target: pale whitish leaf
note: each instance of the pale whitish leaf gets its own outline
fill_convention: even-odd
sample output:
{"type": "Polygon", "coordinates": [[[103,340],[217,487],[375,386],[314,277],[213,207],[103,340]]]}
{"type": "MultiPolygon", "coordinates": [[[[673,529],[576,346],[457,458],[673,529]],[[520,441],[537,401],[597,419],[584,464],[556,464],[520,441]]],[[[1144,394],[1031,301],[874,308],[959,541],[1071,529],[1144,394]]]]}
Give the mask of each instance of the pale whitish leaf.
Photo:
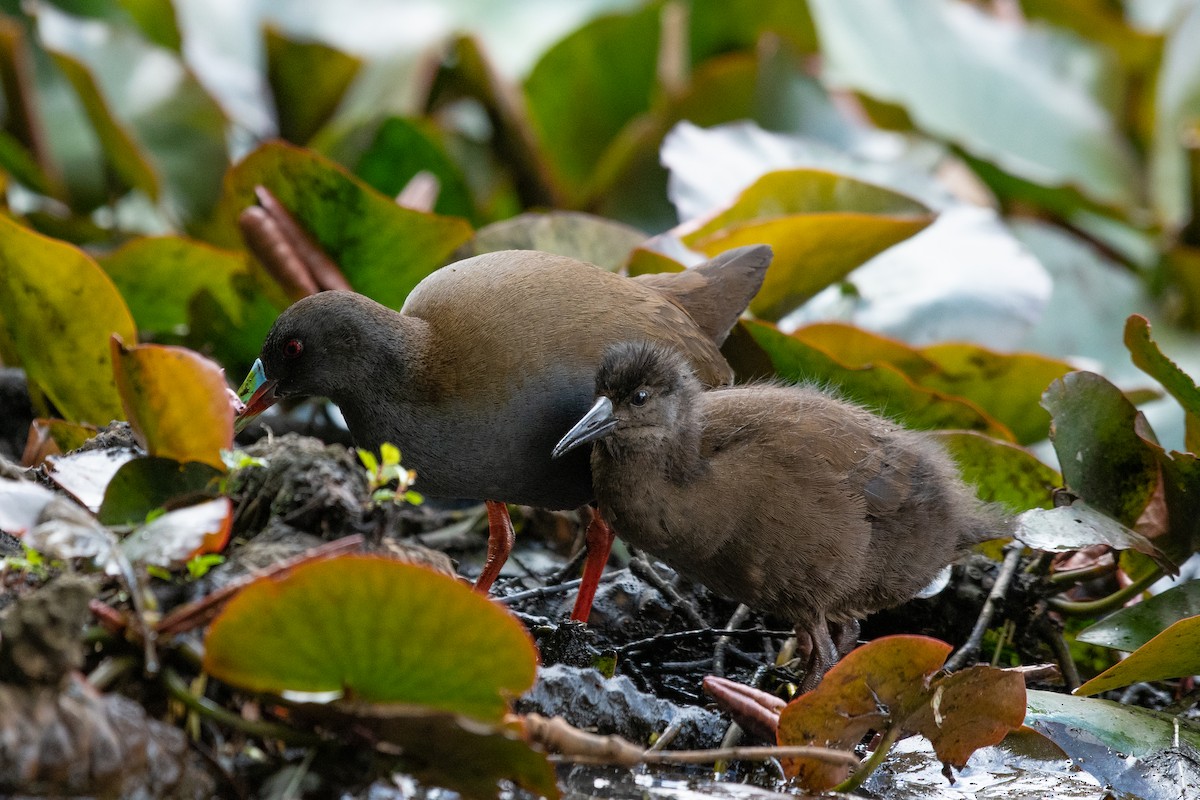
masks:
{"type": "Polygon", "coordinates": [[[131,562],[167,568],[181,567],[215,537],[220,538],[223,533],[227,533],[232,507],[229,498],[218,498],[213,500],[168,512],[139,528],[121,542],[121,549],[131,562]]]}
{"type": "Polygon", "coordinates": [[[1079,77],[1084,45],[1046,28],[1032,28],[998,18],[957,0],[926,0],[904,3],[878,3],[873,0],[812,0],[810,5],[820,38],[828,77],[835,85],[850,87],[875,98],[902,106],[920,130],[946,139],[1020,177],[1045,186],[1076,188],[1099,202],[1129,208],[1136,203],[1134,159],[1104,107],[1079,77]]]}
{"type": "Polygon", "coordinates": [[[51,491],[30,481],[3,479],[0,483],[0,530],[15,536],[19,536],[36,525],[39,516],[43,509],[55,496],[51,491]]]}

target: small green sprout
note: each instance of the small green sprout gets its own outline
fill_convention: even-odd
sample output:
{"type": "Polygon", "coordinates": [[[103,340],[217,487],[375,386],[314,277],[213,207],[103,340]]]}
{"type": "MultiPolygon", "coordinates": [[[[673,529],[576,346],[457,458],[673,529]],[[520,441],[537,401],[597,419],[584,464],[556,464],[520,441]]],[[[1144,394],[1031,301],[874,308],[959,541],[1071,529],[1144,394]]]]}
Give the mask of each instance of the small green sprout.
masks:
{"type": "Polygon", "coordinates": [[[197,580],[203,577],[210,569],[225,562],[225,556],[218,554],[202,554],[193,557],[186,564],[189,575],[193,580],[197,580]]]}
{"type": "Polygon", "coordinates": [[[233,450],[222,450],[220,454],[225,466],[230,470],[238,470],[253,467],[263,467],[267,466],[266,460],[260,457],[251,456],[243,451],[235,449],[233,450]]]}
{"type": "Polygon", "coordinates": [[[377,504],[389,502],[417,505],[424,501],[421,494],[410,488],[416,477],[416,471],[404,469],[400,463],[401,453],[395,445],[385,443],[381,445],[379,457],[367,450],[358,447],[357,453],[368,474],[369,485],[372,491],[372,500],[377,504]],[[395,482],[395,487],[390,486],[395,482]]]}

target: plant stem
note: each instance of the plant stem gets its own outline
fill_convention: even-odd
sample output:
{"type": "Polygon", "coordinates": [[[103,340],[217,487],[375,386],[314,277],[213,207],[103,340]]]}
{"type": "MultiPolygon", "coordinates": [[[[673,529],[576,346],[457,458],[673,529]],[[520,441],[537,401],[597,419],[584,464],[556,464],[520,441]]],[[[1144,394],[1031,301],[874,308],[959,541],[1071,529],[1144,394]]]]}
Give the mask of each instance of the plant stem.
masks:
{"type": "Polygon", "coordinates": [[[1090,616],[1100,614],[1122,606],[1134,597],[1138,595],[1164,575],[1161,566],[1155,569],[1124,587],[1105,597],[1089,601],[1072,601],[1059,598],[1051,598],[1048,602],[1049,607],[1060,613],[1073,616],[1090,616]]]}
{"type": "Polygon", "coordinates": [[[230,711],[203,697],[198,697],[191,692],[182,677],[173,668],[167,667],[161,671],[162,680],[170,695],[191,710],[203,716],[249,735],[265,739],[281,740],[291,745],[304,746],[318,744],[321,740],[320,736],[283,725],[266,721],[252,721],[230,711]]]}
{"type": "Polygon", "coordinates": [[[892,725],[887,729],[875,749],[846,780],[832,789],[833,792],[851,793],[855,791],[872,773],[883,762],[899,735],[902,727],[900,721],[893,721],[892,725]]]}

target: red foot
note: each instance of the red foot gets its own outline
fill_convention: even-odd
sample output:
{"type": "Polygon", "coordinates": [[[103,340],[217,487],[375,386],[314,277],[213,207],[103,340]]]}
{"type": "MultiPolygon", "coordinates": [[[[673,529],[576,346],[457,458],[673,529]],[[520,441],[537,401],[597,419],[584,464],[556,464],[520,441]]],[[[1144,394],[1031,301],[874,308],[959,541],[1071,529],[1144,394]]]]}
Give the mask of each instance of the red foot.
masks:
{"type": "Polygon", "coordinates": [[[604,520],[600,511],[594,510],[586,531],[587,557],[577,598],[571,617],[574,620],[587,623],[601,575],[608,560],[615,534],[610,525],[604,520]]]}
{"type": "Polygon", "coordinates": [[[487,594],[508,558],[514,545],[515,535],[507,508],[504,503],[489,500],[485,502],[489,524],[489,535],[487,555],[484,566],[474,586],[476,591],[487,594]]]}

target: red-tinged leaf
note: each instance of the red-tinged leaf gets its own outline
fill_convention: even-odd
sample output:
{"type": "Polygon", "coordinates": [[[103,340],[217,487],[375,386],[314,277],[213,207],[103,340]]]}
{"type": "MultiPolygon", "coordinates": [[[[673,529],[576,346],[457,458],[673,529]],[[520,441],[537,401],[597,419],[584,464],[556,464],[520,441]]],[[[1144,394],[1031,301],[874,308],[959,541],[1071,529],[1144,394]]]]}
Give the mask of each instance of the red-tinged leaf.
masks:
{"type": "MultiPolygon", "coordinates": [[[[793,701],[780,714],[778,740],[779,745],[818,745],[850,750],[871,730],[882,730],[895,720],[905,720],[927,700],[930,681],[952,651],[949,644],[927,637],[905,635],[885,637],[853,650],[827,673],[818,687],[793,701]]],[[[808,759],[784,759],[784,770],[790,777],[798,777],[805,788],[818,791],[834,787],[847,777],[850,768],[843,765],[808,759]]]]}
{"type": "Polygon", "coordinates": [[[220,451],[232,447],[234,411],[221,367],[198,354],[185,348],[155,345],[126,347],[114,336],[112,343],[114,366],[122,401],[136,436],[150,455],[168,458],[181,462],[197,461],[224,470],[220,451]]]}
{"type": "Polygon", "coordinates": [[[110,279],[88,255],[65,243],[35,233],[6,216],[0,214],[0,320],[3,330],[1,337],[11,343],[31,383],[68,420],[102,425],[124,417],[113,374],[109,337],[114,333],[131,342],[136,341],[136,331],[132,317],[110,279]]]}
{"type": "Polygon", "coordinates": [[[206,502],[168,512],[141,527],[121,542],[121,548],[131,562],[157,566],[170,569],[181,567],[194,556],[223,551],[228,540],[233,518],[232,501],[223,497],[206,502]]]}
{"type": "Polygon", "coordinates": [[[220,680],[245,689],[279,694],[332,693],[369,703],[403,703],[462,714],[487,721],[499,721],[508,708],[508,700],[529,688],[534,678],[537,652],[523,626],[503,609],[453,579],[418,566],[371,556],[347,556],[299,566],[282,580],[263,579],[246,588],[228,604],[211,627],[205,646],[205,669],[220,680]]]}
{"type": "Polygon", "coordinates": [[[1026,690],[1024,677],[1018,672],[978,665],[936,680],[928,703],[906,723],[906,728],[915,730],[931,741],[939,759],[944,763],[962,768],[974,750],[999,743],[1009,733],[1022,727],[1026,711],[1026,690]]]}
{"type": "Polygon", "coordinates": [[[13,536],[20,537],[37,523],[39,515],[43,509],[55,496],[50,490],[29,481],[22,480],[0,479],[0,530],[13,536]]]}

